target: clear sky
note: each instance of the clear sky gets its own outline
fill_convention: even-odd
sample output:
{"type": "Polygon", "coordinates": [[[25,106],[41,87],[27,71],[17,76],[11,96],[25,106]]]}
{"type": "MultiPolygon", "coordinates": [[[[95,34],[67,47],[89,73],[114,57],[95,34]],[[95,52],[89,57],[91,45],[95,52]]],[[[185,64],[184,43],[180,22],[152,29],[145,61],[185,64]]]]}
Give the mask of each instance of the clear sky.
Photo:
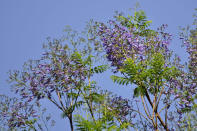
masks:
{"type": "MultiPolygon", "coordinates": [[[[8,78],[7,72],[11,69],[21,69],[23,63],[29,59],[34,59],[39,58],[42,52],[42,45],[45,40],[49,36],[53,38],[59,37],[63,35],[63,30],[67,24],[77,30],[82,30],[88,20],[92,19],[100,21],[106,21],[110,19],[114,15],[114,11],[121,11],[128,13],[130,8],[134,7],[137,0],[0,0],[0,93],[7,93],[9,86],[6,82],[8,78]]],[[[185,26],[192,23],[192,15],[194,11],[194,8],[197,8],[197,0],[138,0],[142,9],[145,11],[149,19],[153,21],[152,28],[156,28],[162,24],[168,24],[169,26],[168,30],[173,36],[174,40],[172,43],[172,48],[185,59],[187,58],[182,54],[182,50],[179,47],[181,43],[177,40],[178,38],[178,26],[185,26]]],[[[111,89],[117,92],[120,90],[122,94],[127,94],[126,90],[119,89],[112,86],[109,76],[106,76],[106,79],[100,78],[102,80],[101,85],[106,86],[110,86],[110,90],[111,89]]],[[[59,120],[56,128],[63,130],[66,125],[64,120],[59,120]]]]}

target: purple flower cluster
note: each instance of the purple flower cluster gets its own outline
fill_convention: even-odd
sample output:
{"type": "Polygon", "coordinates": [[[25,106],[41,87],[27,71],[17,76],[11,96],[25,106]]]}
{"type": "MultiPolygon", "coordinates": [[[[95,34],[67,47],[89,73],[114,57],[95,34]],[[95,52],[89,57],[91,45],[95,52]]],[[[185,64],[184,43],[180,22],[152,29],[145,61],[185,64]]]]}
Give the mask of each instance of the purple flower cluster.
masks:
{"type": "Polygon", "coordinates": [[[18,128],[25,128],[26,126],[26,121],[28,121],[38,116],[37,115],[37,114],[33,106],[34,105],[31,105],[27,102],[20,102],[15,98],[9,98],[6,96],[1,95],[0,98],[1,98],[0,105],[0,119],[2,119],[2,122],[6,122],[3,124],[7,125],[9,129],[18,128]]]}
{"type": "Polygon", "coordinates": [[[131,107],[129,102],[131,102],[127,99],[125,99],[120,96],[119,97],[115,97],[111,100],[110,104],[110,108],[114,110],[119,119],[123,121],[126,121],[128,116],[130,115],[131,111],[131,107]]]}
{"type": "Polygon", "coordinates": [[[169,81],[170,88],[168,89],[168,93],[169,93],[175,98],[173,99],[176,105],[178,117],[177,118],[179,119],[175,120],[180,123],[182,123],[184,120],[184,116],[185,112],[191,111],[192,110],[194,105],[195,105],[195,98],[197,91],[197,86],[196,82],[192,80],[189,74],[185,72],[182,72],[182,75],[180,77],[174,78],[169,81]]]}
{"type": "Polygon", "coordinates": [[[11,75],[12,79],[17,80],[15,79],[20,79],[16,82],[23,80],[23,84],[16,83],[15,86],[16,93],[19,92],[23,99],[24,97],[29,102],[36,99],[34,98],[37,98],[37,100],[41,99],[45,97],[51,98],[52,94],[54,91],[58,91],[64,93],[65,93],[71,89],[77,88],[80,87],[85,80],[87,76],[87,68],[83,64],[80,57],[78,57],[76,52],[72,52],[70,55],[71,52],[68,52],[68,50],[64,50],[64,47],[58,43],[56,44],[51,44],[43,55],[43,56],[40,60],[31,62],[26,66],[26,70],[20,74],[19,75],[19,72],[14,73],[17,75],[11,75]]]}
{"type": "Polygon", "coordinates": [[[107,59],[110,61],[112,66],[117,67],[118,70],[123,64],[126,58],[131,58],[136,60],[134,61],[142,61],[142,60],[147,58],[150,53],[154,50],[157,52],[165,53],[169,53],[168,46],[172,36],[167,33],[164,33],[163,29],[166,26],[162,26],[159,30],[160,35],[156,35],[156,34],[149,38],[148,37],[146,38],[139,35],[134,32],[137,32],[136,29],[129,29],[113,21],[108,22],[110,23],[111,27],[109,27],[101,23],[99,29],[98,34],[100,37],[104,47],[107,55],[107,59]]]}
{"type": "Polygon", "coordinates": [[[183,118],[181,117],[184,113],[184,112],[192,110],[192,109],[196,102],[195,103],[195,99],[197,91],[197,80],[196,82],[197,74],[197,44],[195,43],[196,41],[196,30],[192,30],[190,36],[191,34],[190,38],[189,38],[185,36],[181,38],[183,40],[183,44],[186,48],[186,52],[187,51],[189,55],[188,59],[189,59],[188,63],[189,64],[184,67],[190,72],[186,72],[182,71],[182,76],[181,74],[179,78],[173,79],[171,81],[171,85],[175,87],[176,89],[175,95],[175,99],[178,99],[178,108],[177,112],[181,115],[180,118],[183,118]]]}
{"type": "Polygon", "coordinates": [[[122,26],[117,24],[113,21],[110,21],[110,23],[115,27],[113,28],[109,28],[103,24],[101,24],[99,29],[100,29],[98,33],[100,36],[103,43],[103,45],[106,51],[107,57],[108,60],[112,62],[112,66],[120,67],[124,62],[124,60],[128,57],[138,57],[135,55],[140,54],[141,56],[144,52],[146,47],[144,45],[142,40],[137,36],[136,36],[130,31],[126,28],[122,26]]]}
{"type": "Polygon", "coordinates": [[[192,41],[186,40],[184,40],[184,44],[186,47],[186,49],[189,55],[189,66],[188,64],[190,72],[193,73],[194,76],[197,77],[197,44],[196,43],[192,43],[192,41]]]}

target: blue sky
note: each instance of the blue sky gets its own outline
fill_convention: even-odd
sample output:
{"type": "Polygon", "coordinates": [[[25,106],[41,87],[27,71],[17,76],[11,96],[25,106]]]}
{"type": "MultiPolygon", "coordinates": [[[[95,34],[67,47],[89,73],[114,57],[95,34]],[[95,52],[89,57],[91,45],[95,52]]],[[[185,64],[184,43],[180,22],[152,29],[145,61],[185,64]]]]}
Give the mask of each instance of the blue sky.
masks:
{"type": "MultiPolygon", "coordinates": [[[[21,69],[24,62],[30,59],[34,59],[39,58],[42,52],[42,45],[45,41],[48,36],[54,38],[59,37],[63,35],[63,30],[67,24],[79,31],[83,29],[85,25],[88,20],[93,19],[99,21],[106,21],[113,17],[115,11],[122,11],[129,14],[129,8],[133,8],[137,0],[4,0],[0,0],[0,93],[8,93],[9,85],[5,82],[8,78],[7,72],[11,69],[21,69]]],[[[152,27],[156,28],[162,24],[168,24],[169,26],[168,31],[172,34],[174,39],[172,43],[172,48],[186,60],[187,59],[182,52],[183,50],[179,47],[181,43],[177,40],[178,38],[178,26],[185,26],[192,23],[192,15],[197,4],[197,0],[138,0],[141,7],[146,13],[149,19],[153,21],[152,27]]],[[[106,79],[100,78],[104,82],[100,82],[102,86],[110,86],[111,89],[117,92],[121,90],[122,95],[126,93],[126,89],[119,89],[111,86],[112,85],[108,75],[106,79]]],[[[59,121],[58,126],[60,130],[65,127],[64,122],[59,121]]]]}

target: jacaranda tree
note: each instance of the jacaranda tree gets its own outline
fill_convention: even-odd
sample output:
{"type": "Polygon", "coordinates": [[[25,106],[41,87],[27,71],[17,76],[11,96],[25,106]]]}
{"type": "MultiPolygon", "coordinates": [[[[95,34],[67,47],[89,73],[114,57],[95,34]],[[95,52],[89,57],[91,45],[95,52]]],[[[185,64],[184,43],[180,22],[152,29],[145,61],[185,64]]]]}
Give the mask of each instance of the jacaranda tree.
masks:
{"type": "Polygon", "coordinates": [[[111,130],[164,130],[168,131],[177,129],[182,130],[193,130],[197,123],[195,117],[192,113],[196,113],[197,83],[197,72],[196,68],[197,58],[197,28],[195,23],[193,28],[189,29],[189,34],[182,33],[180,37],[186,47],[189,57],[187,63],[183,64],[180,59],[169,47],[172,42],[172,35],[165,32],[167,25],[163,25],[156,30],[150,28],[151,21],[149,21],[143,11],[135,11],[133,16],[125,16],[121,13],[117,13],[114,18],[107,23],[95,22],[91,21],[87,26],[84,32],[79,34],[67,27],[65,36],[59,39],[47,39],[47,44],[44,44],[44,52],[39,60],[31,60],[24,64],[24,69],[21,71],[17,70],[11,71],[9,80],[13,90],[16,94],[17,98],[10,98],[2,95],[0,109],[0,118],[5,124],[2,129],[21,130],[49,130],[47,123],[50,119],[48,115],[46,121],[42,121],[43,113],[39,113],[41,106],[42,100],[46,100],[56,106],[62,113],[62,117],[68,119],[71,130],[94,131],[111,130]],[[99,87],[93,78],[107,70],[111,70],[113,74],[111,78],[114,82],[133,89],[132,97],[128,98],[114,94],[110,91],[99,87]]]}
{"type": "Polygon", "coordinates": [[[115,67],[114,72],[120,72],[122,76],[117,76],[115,75],[111,76],[112,80],[117,83],[123,85],[131,84],[134,89],[134,97],[140,97],[143,108],[143,110],[138,112],[141,117],[139,118],[144,118],[148,124],[142,124],[143,128],[147,129],[147,125],[152,129],[156,130],[163,129],[167,130],[174,129],[176,125],[170,125],[172,120],[177,122],[177,126],[184,129],[189,125],[182,123],[184,114],[196,108],[195,100],[196,96],[196,28],[192,30],[188,39],[184,40],[189,56],[189,64],[185,66],[180,63],[180,58],[173,54],[169,47],[171,40],[171,35],[163,31],[168,25],[163,25],[155,31],[149,29],[150,21],[147,21],[143,10],[135,13],[134,16],[125,17],[119,13],[115,18],[115,20],[110,20],[108,25],[100,23],[98,34],[100,37],[106,52],[107,58],[111,62],[111,66],[115,67]],[[174,114],[178,114],[178,119],[173,119],[175,118],[174,114]],[[176,112],[172,110],[176,108],[176,112]]]}

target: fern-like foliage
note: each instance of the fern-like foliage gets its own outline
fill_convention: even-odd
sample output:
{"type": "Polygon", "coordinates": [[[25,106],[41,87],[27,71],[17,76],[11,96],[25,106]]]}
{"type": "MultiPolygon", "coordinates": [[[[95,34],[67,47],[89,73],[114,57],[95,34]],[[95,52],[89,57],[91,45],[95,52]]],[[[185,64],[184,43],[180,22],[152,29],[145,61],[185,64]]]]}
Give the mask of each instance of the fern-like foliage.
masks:
{"type": "Polygon", "coordinates": [[[99,124],[99,120],[95,125],[95,122],[92,120],[88,120],[84,118],[80,115],[76,115],[75,118],[76,128],[77,126],[76,130],[83,131],[102,131],[102,127],[101,129],[102,124],[100,122],[99,124]]]}
{"type": "Polygon", "coordinates": [[[116,83],[122,85],[128,85],[130,82],[130,80],[126,78],[113,75],[112,74],[111,78],[115,84],[116,83]]]}
{"type": "Polygon", "coordinates": [[[102,65],[94,67],[91,71],[93,72],[91,73],[101,73],[105,72],[108,68],[108,65],[102,65]]]}

